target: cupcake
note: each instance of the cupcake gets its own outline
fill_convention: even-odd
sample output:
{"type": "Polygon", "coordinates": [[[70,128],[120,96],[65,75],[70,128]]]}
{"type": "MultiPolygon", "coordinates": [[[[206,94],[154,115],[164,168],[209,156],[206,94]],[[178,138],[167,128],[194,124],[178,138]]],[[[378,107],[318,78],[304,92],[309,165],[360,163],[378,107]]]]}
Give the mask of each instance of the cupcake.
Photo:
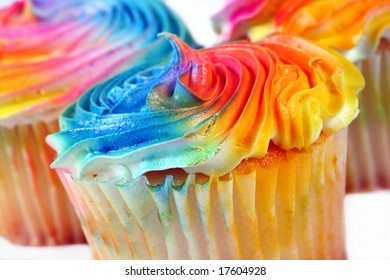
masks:
{"type": "Polygon", "coordinates": [[[169,43],[157,39],[157,34],[163,31],[169,31],[177,34],[189,43],[193,44],[190,36],[183,24],[162,2],[156,0],[138,1],[108,0],[88,1],[84,0],[62,1],[18,1],[0,11],[0,234],[16,243],[28,245],[48,245],[85,242],[81,227],[58,176],[49,166],[56,154],[45,144],[45,137],[58,131],[58,117],[62,109],[90,87],[118,73],[130,65],[135,65],[146,56],[166,57],[170,49],[169,43]]]}
{"type": "Polygon", "coordinates": [[[340,55],[299,38],[290,36],[275,35],[257,43],[239,42],[198,50],[192,49],[174,34],[164,34],[165,38],[172,44],[173,56],[169,62],[160,62],[149,59],[145,65],[130,69],[86,92],[78,101],[67,108],[60,117],[61,132],[48,136],[47,141],[59,154],[53,164],[72,201],[96,259],[342,259],[346,258],[343,222],[343,207],[347,126],[356,117],[358,104],[357,95],[363,84],[362,76],[354,66],[340,55]]]}
{"type": "Polygon", "coordinates": [[[362,73],[366,81],[366,87],[360,96],[360,113],[358,118],[351,124],[348,148],[347,189],[348,193],[390,188],[390,77],[390,0],[362,1],[355,0],[327,1],[271,1],[249,1],[244,7],[241,1],[232,0],[228,3],[225,9],[214,18],[216,25],[223,34],[225,40],[241,38],[259,39],[272,32],[281,32],[304,37],[326,46],[336,49],[356,65],[362,73]]]}

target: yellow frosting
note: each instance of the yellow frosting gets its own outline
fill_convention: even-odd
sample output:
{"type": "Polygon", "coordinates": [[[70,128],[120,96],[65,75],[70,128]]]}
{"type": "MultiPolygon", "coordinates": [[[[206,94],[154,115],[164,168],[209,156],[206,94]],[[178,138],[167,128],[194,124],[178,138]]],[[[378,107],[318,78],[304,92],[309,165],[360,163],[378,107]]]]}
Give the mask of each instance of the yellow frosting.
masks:
{"type": "Polygon", "coordinates": [[[84,92],[91,87],[128,67],[141,61],[148,55],[155,55],[161,57],[169,57],[169,44],[157,40],[157,33],[168,31],[179,35],[186,41],[193,45],[193,41],[184,25],[174,13],[160,0],[127,1],[123,0],[83,0],[61,1],[20,1],[0,10],[0,125],[12,126],[18,123],[28,123],[38,120],[46,120],[57,117],[64,106],[74,101],[84,92]]]}
{"type": "Polygon", "coordinates": [[[363,79],[356,67],[337,52],[328,50],[301,38],[284,35],[274,35],[256,43],[238,42],[199,50],[191,48],[174,35],[167,35],[173,47],[173,57],[170,62],[161,64],[157,58],[152,58],[142,67],[133,68],[90,90],[64,112],[60,118],[63,131],[48,137],[48,143],[58,151],[58,157],[52,166],[56,168],[69,168],[76,177],[99,171],[115,174],[126,172],[136,177],[149,171],[182,168],[190,173],[208,173],[212,171],[222,175],[234,168],[245,158],[262,158],[267,154],[271,142],[285,150],[305,148],[316,142],[321,134],[327,136],[347,126],[358,114],[358,92],[363,86],[363,79]]]}
{"type": "Polygon", "coordinates": [[[256,1],[251,1],[245,9],[240,8],[239,1],[234,0],[230,2],[227,8],[216,17],[217,24],[228,20],[229,29],[225,31],[226,39],[235,39],[247,36],[254,40],[259,39],[272,32],[281,32],[300,36],[317,42],[323,45],[348,53],[351,59],[356,60],[370,54],[376,48],[382,36],[390,38],[390,35],[384,32],[390,28],[390,0],[372,0],[368,1],[356,0],[290,0],[282,1],[278,0],[256,1]]]}

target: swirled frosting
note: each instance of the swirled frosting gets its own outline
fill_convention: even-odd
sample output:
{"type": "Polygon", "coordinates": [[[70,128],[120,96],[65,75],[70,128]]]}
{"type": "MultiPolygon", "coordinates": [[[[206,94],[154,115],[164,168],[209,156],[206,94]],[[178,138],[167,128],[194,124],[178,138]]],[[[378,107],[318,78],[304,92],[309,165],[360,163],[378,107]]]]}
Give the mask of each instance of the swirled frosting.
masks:
{"type": "Polygon", "coordinates": [[[0,124],[10,126],[16,123],[33,121],[37,119],[46,119],[52,116],[58,117],[59,111],[89,88],[132,64],[142,61],[143,57],[149,55],[169,59],[170,45],[163,40],[157,40],[157,33],[168,31],[177,34],[193,46],[193,42],[186,28],[176,15],[160,0],[129,1],[125,0],[68,0],[64,1],[44,0],[17,1],[12,5],[0,10],[0,124]]]}
{"type": "Polygon", "coordinates": [[[258,39],[271,32],[281,32],[304,37],[326,46],[331,47],[343,52],[350,59],[354,61],[368,56],[374,52],[381,38],[387,38],[390,42],[390,0],[372,0],[368,1],[354,0],[256,0],[247,1],[230,0],[225,8],[214,17],[216,26],[223,32],[226,40],[248,37],[254,40],[258,39]]]}
{"type": "Polygon", "coordinates": [[[59,154],[52,167],[68,169],[74,176],[84,176],[104,173],[110,178],[118,175],[137,177],[149,171],[181,168],[190,173],[194,172],[224,174],[234,168],[245,158],[261,158],[266,154],[271,141],[283,149],[305,148],[318,140],[320,134],[329,135],[346,126],[355,118],[358,112],[358,91],[363,87],[363,80],[357,69],[339,54],[325,49],[300,38],[282,35],[275,35],[257,43],[239,42],[198,50],[192,49],[175,35],[165,34],[173,48],[173,59],[168,63],[156,63],[150,59],[145,65],[131,69],[93,88],[65,110],[60,119],[62,131],[48,137],[47,141],[59,154]]]}

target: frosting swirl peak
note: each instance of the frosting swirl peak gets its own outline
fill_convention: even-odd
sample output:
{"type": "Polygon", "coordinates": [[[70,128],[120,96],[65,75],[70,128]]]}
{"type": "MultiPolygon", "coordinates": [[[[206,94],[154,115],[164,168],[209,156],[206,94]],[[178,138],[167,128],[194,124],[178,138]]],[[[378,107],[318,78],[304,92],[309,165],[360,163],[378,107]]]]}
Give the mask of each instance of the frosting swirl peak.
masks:
{"type": "Polygon", "coordinates": [[[125,172],[137,177],[149,171],[182,168],[188,172],[199,172],[207,174],[212,171],[222,175],[234,168],[245,158],[260,158],[265,155],[271,142],[284,149],[305,148],[316,142],[320,134],[329,135],[346,126],[356,117],[358,104],[357,93],[363,86],[363,80],[357,69],[340,55],[299,38],[285,35],[274,35],[257,43],[239,42],[198,50],[192,49],[173,34],[164,34],[173,47],[173,57],[169,63],[149,60],[145,65],[133,68],[90,90],[64,112],[60,119],[62,132],[49,136],[48,143],[58,151],[58,159],[51,165],[55,168],[67,168],[76,176],[85,176],[97,171],[103,171],[107,174],[125,172]]]}

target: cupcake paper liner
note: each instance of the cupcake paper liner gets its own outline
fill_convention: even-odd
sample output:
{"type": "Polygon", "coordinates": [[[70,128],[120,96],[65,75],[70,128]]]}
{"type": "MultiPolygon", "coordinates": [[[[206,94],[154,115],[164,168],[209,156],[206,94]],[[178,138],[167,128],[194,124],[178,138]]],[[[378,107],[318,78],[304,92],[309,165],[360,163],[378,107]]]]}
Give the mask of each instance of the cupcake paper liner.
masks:
{"type": "Polygon", "coordinates": [[[363,74],[366,81],[366,88],[359,94],[360,113],[358,117],[349,127],[348,159],[347,176],[347,192],[350,193],[386,189],[390,189],[390,42],[383,40],[375,54],[367,59],[359,61],[356,64],[363,74]]]}
{"type": "Polygon", "coordinates": [[[343,203],[345,188],[345,171],[347,130],[343,129],[332,136],[324,137],[308,149],[300,151],[279,151],[260,160],[247,159],[229,173],[221,177],[198,174],[189,174],[183,184],[176,186],[173,176],[167,176],[163,185],[150,186],[146,177],[105,179],[103,173],[76,181],[66,169],[57,169],[79,217],[90,246],[96,259],[346,259],[344,230],[343,203]]]}
{"type": "Polygon", "coordinates": [[[50,164],[55,157],[55,153],[45,142],[45,137],[49,134],[58,131],[57,120],[48,123],[40,122],[27,125],[18,125],[12,128],[0,127],[0,234],[14,243],[37,246],[76,243],[85,243],[85,238],[72,206],[62,185],[55,171],[49,168],[50,164]]]}

